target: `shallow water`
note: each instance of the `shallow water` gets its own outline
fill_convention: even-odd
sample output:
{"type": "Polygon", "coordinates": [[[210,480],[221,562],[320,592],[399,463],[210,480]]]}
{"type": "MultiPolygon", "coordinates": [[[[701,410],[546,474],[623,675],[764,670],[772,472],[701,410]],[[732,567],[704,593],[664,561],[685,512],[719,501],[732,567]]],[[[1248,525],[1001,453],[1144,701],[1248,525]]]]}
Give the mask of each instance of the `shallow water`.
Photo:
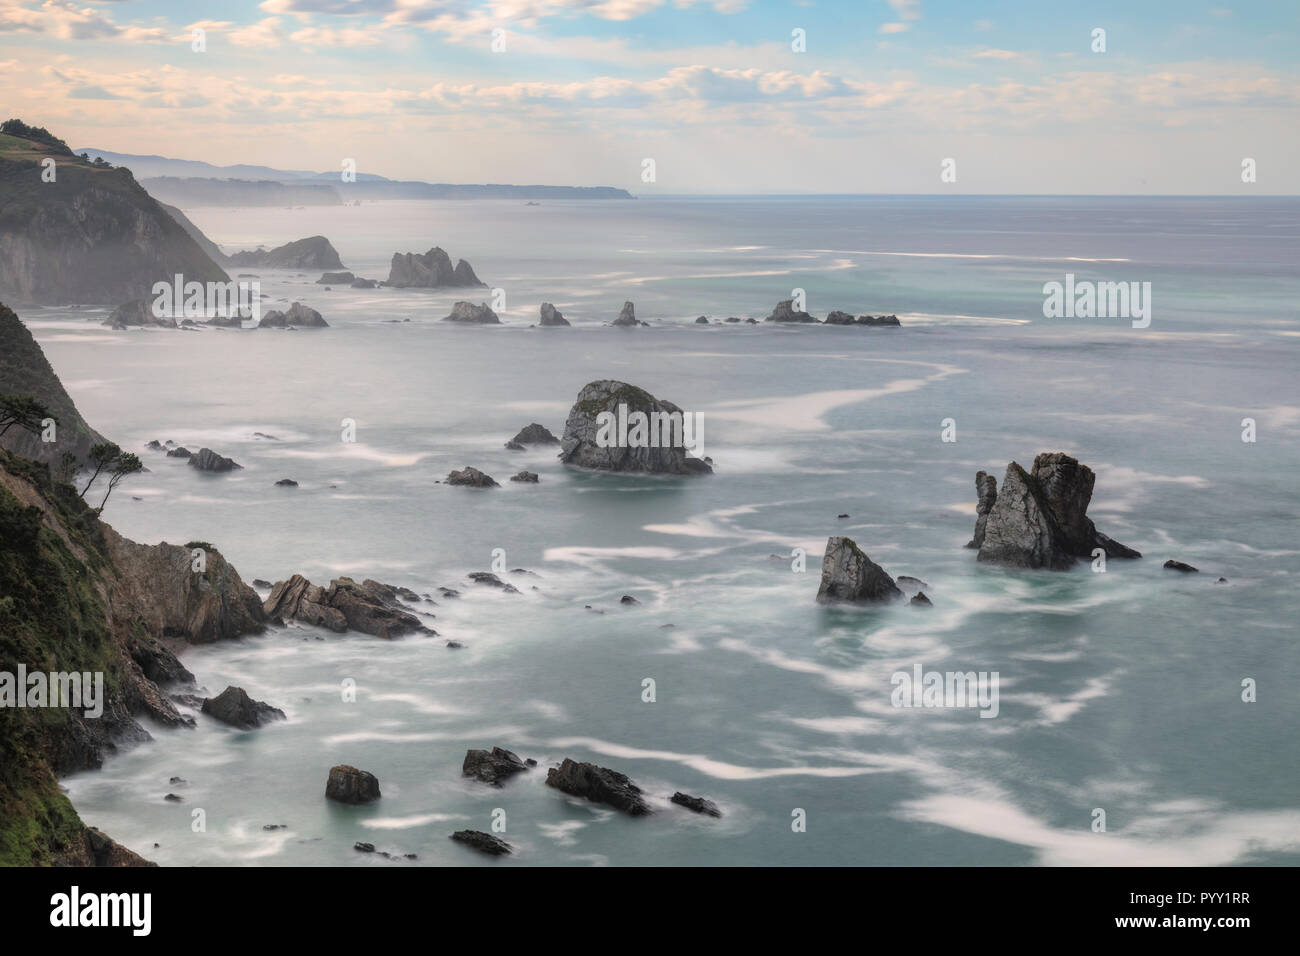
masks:
{"type": "Polygon", "coordinates": [[[1300,206],[1296,200],[982,199],[641,200],[634,203],[401,203],[293,210],[191,210],[190,217],[227,250],[324,233],[354,273],[384,279],[390,254],[441,245],[507,294],[506,328],[455,328],[438,322],[458,295],[416,290],[323,290],[310,275],[257,270],[271,306],[298,298],[324,313],[329,331],[108,332],[77,310],[24,315],[88,421],[129,449],[167,438],[234,457],[245,470],[215,477],[145,452],[149,472],[117,490],[105,518],[136,540],[211,541],[251,579],[372,577],[425,593],[447,584],[465,596],[422,606],[442,637],[388,641],[297,626],[187,653],[183,662],[213,694],[232,683],[286,710],[290,720],[242,734],[200,716],[195,731],[154,728],[155,741],[64,782],[84,819],[162,864],[398,864],[352,850],[357,839],[424,864],[486,862],[446,839],[452,829],[489,829],[499,807],[519,864],[1195,864],[1300,862],[1300,764],[1295,743],[1297,474],[1300,206]],[[1144,552],[1144,560],[1054,575],[978,566],[970,550],[975,474],[1048,450],[1070,451],[1098,473],[1091,514],[1102,531],[1144,552]],[[581,385],[605,376],[629,380],[704,416],[711,479],[651,479],[570,472],[547,449],[507,452],[501,444],[531,420],[558,432],[581,385]],[[821,552],[829,534],[848,534],[891,573],[924,578],[933,609],[825,610],[814,603],[821,552]],[[1042,284],[1065,275],[1154,283],[1154,321],[1043,319],[1042,284]],[[919,662],[928,670],[999,672],[1000,713],[892,707],[890,676],[919,662]],[[545,767],[568,755],[625,771],[663,812],[632,820],[544,787],[545,767]],[[897,312],[904,329],[694,327],[696,314],[762,316],[794,287],[806,288],[810,311],[897,312]],[[459,777],[465,749],[496,745],[539,759],[540,766],[497,792],[459,777]],[[385,796],[368,808],[331,807],[322,797],[327,768],[342,761],[376,773],[385,796]],[[521,595],[474,588],[464,574],[487,567],[500,547],[521,595]],[[503,482],[485,492],[434,483],[468,463],[503,482]],[[705,820],[666,802],[675,789],[715,799],[725,816],[705,820]],[[544,299],[578,323],[572,329],[528,329],[544,299]],[[604,329],[626,298],[654,328],[604,329]],[[1200,567],[1192,577],[1161,570],[1167,557],[1200,567]],[[503,481],[523,467],[541,474],[538,486],[503,481]],[[356,419],[358,443],[340,443],[341,419],[356,419]],[[1240,701],[1245,677],[1259,680],[1258,703],[1240,701]],[[1241,442],[1242,418],[1258,420],[1258,442],[1241,442]],[[807,572],[792,572],[791,549],[807,550],[807,572]],[[941,442],[942,419],[956,420],[957,442],[941,442]],[[1106,810],[1107,833],[1092,833],[1094,808],[1106,810]],[[794,809],[806,811],[807,832],[791,832],[794,809]],[[206,812],[206,833],[191,832],[193,810],[206,812]],[[656,702],[642,702],[644,679],[655,680],[656,702]]]}

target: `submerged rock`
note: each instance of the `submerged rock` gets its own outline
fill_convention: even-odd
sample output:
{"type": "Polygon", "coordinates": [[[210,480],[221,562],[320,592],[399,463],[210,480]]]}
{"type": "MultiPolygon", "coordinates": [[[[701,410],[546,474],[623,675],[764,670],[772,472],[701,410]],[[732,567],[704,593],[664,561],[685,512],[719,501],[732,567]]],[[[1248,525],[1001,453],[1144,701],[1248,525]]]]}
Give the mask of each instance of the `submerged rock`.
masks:
{"type": "MultiPolygon", "coordinates": [[[[600,380],[588,384],[581,391],[566,420],[560,459],[567,464],[598,470],[619,472],[686,475],[712,474],[712,469],[708,463],[690,455],[685,445],[687,420],[679,407],[670,402],[659,400],[641,388],[614,380],[600,380]],[[633,426],[638,419],[647,423],[638,433],[633,426]],[[627,421],[626,435],[620,435],[619,421],[627,421]]],[[[699,441],[703,436],[695,432],[692,441],[699,441]]]]}
{"type": "Polygon", "coordinates": [[[450,472],[446,480],[447,485],[468,486],[482,488],[500,487],[494,479],[477,469],[468,466],[463,469],[450,472]]]}
{"type": "Polygon", "coordinates": [[[218,697],[205,699],[201,708],[203,712],[226,724],[243,729],[252,729],[274,720],[286,718],[284,712],[264,702],[252,699],[241,687],[228,686],[218,697]]]}
{"type": "Polygon", "coordinates": [[[634,816],[648,815],[652,810],[642,797],[642,791],[623,774],[585,762],[578,762],[566,757],[559,768],[548,769],[546,784],[570,795],[584,798],[592,802],[603,803],[634,816]]]}
{"type": "Polygon", "coordinates": [[[536,473],[525,471],[521,471],[508,479],[513,482],[530,483],[539,483],[539,477],[536,473]]]}
{"type": "Polygon", "coordinates": [[[466,577],[474,583],[499,588],[508,593],[521,593],[514,586],[502,581],[496,574],[489,572],[470,572],[466,577]]]}
{"type": "Polygon", "coordinates": [[[379,782],[373,774],[348,765],[337,765],[329,770],[325,798],[348,804],[359,804],[371,802],[381,797],[379,782]]]}
{"type": "Polygon", "coordinates": [[[476,305],[467,301],[457,301],[453,306],[451,313],[441,321],[465,324],[501,324],[499,317],[490,307],[485,304],[476,305]]]}
{"type": "Polygon", "coordinates": [[[242,466],[230,459],[222,456],[207,448],[202,448],[198,453],[188,458],[188,465],[204,471],[222,473],[237,470],[242,470],[242,466]]]}
{"type": "Polygon", "coordinates": [[[298,487],[299,483],[295,480],[288,478],[284,478],[276,481],[274,484],[279,487],[298,487]]]}
{"type": "Polygon", "coordinates": [[[896,315],[883,315],[879,316],[861,315],[856,318],[856,324],[870,326],[902,326],[896,315]]]}
{"type": "Polygon", "coordinates": [[[1064,570],[1072,566],[1077,558],[1091,558],[1093,550],[1099,548],[1109,557],[1138,558],[1140,553],[1113,540],[1097,531],[1086,513],[1095,480],[1094,472],[1064,453],[1042,453],[1035,458],[1032,474],[1013,461],[1009,464],[1001,487],[988,510],[977,560],[1016,567],[1064,570]]]}
{"type": "Polygon", "coordinates": [[[818,603],[877,603],[903,597],[903,593],[889,575],[875,563],[849,537],[833,536],[828,538],[823,560],[821,577],[817,598],[818,603]]]}
{"type": "Polygon", "coordinates": [[[495,856],[512,854],[514,848],[508,843],[493,835],[481,831],[471,830],[462,830],[452,834],[451,839],[486,854],[495,856]]]}
{"type": "Polygon", "coordinates": [[[692,796],[677,790],[670,799],[672,803],[685,807],[697,813],[713,817],[722,817],[721,812],[713,802],[705,798],[692,796]]]}
{"type": "Polygon", "coordinates": [[[562,313],[557,310],[551,303],[547,302],[540,305],[540,325],[544,327],[551,327],[570,326],[571,323],[564,318],[562,313]]]}
{"type": "Polygon", "coordinates": [[[494,746],[491,751],[471,749],[467,751],[462,768],[462,776],[473,777],[494,787],[501,787],[506,780],[518,773],[526,771],[529,766],[514,753],[506,749],[494,746]]]}
{"type": "Polygon", "coordinates": [[[1184,573],[1199,573],[1199,569],[1195,567],[1180,561],[1169,559],[1161,566],[1165,569],[1175,570],[1184,573]]]}

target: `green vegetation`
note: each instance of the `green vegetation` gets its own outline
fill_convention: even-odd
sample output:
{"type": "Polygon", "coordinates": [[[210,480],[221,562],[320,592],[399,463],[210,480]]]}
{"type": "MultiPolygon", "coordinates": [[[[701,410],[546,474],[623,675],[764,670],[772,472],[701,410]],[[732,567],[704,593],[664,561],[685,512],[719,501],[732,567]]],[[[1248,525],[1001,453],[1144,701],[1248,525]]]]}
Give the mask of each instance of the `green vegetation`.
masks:
{"type": "Polygon", "coordinates": [[[55,136],[43,127],[33,127],[16,118],[11,118],[0,125],[0,132],[9,136],[39,143],[51,148],[52,152],[64,154],[70,156],[74,154],[64,141],[55,136]]]}

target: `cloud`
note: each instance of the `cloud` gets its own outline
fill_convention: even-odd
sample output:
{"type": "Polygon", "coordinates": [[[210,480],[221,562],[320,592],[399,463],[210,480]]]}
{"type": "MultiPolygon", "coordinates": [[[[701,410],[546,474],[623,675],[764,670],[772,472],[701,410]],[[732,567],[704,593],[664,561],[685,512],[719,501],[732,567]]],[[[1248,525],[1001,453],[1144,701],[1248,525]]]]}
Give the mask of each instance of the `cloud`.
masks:
{"type": "Polygon", "coordinates": [[[9,0],[0,11],[0,31],[44,33],[63,40],[95,40],[120,39],[136,42],[162,42],[171,40],[169,31],[159,28],[122,27],[93,7],[79,6],[71,0],[45,0],[37,7],[9,0]]]}
{"type": "Polygon", "coordinates": [[[878,32],[882,34],[900,34],[910,31],[910,24],[899,22],[886,23],[881,25],[878,32]]]}
{"type": "Polygon", "coordinates": [[[973,58],[978,59],[991,59],[1009,61],[1023,58],[1023,54],[1013,51],[997,49],[987,49],[972,54],[973,58]]]}
{"type": "Polygon", "coordinates": [[[921,0],[888,0],[889,4],[901,20],[913,21],[921,19],[921,0]]]}
{"type": "Polygon", "coordinates": [[[228,32],[226,36],[230,43],[236,46],[254,48],[272,48],[279,47],[282,43],[283,37],[280,31],[281,20],[277,17],[269,17],[261,20],[256,23],[228,32]]]}

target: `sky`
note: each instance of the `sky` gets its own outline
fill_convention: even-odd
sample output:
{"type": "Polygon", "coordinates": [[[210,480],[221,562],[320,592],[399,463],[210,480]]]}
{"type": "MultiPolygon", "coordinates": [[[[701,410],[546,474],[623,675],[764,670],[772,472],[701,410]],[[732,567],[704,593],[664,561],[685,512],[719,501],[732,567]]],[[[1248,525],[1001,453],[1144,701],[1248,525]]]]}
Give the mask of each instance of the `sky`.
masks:
{"type": "Polygon", "coordinates": [[[296,169],[337,170],[350,158],[359,172],[426,181],[619,186],[638,194],[728,193],[1297,194],[1300,177],[1300,1],[1212,4],[1183,0],[1107,2],[884,0],[95,0],[0,0],[0,97],[10,115],[49,129],[74,147],[296,169]],[[1254,182],[1243,182],[1243,162],[1253,161],[1254,182]]]}

